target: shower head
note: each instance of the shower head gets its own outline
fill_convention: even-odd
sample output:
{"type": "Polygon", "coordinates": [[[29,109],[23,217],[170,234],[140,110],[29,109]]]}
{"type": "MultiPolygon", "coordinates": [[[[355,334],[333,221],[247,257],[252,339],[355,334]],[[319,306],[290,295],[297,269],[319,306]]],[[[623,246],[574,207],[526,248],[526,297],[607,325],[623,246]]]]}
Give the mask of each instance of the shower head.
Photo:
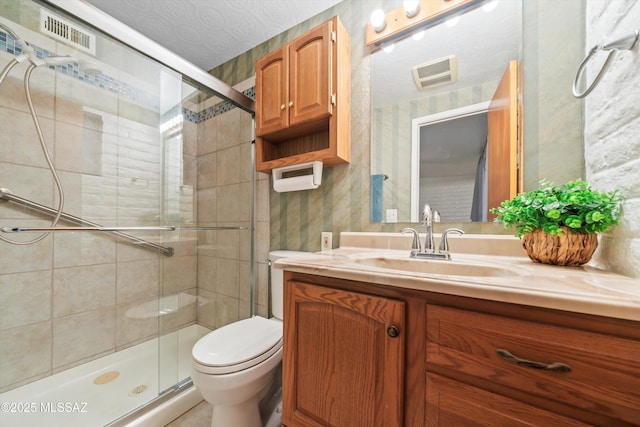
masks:
{"type": "Polygon", "coordinates": [[[608,43],[602,46],[602,50],[610,50],[614,49],[625,50],[631,50],[635,45],[640,37],[640,29],[637,29],[631,34],[616,40],[608,43]]]}
{"type": "Polygon", "coordinates": [[[79,66],[84,73],[88,75],[98,75],[103,74],[100,64],[96,61],[89,59],[84,59],[80,58],[78,61],[79,66]]]}

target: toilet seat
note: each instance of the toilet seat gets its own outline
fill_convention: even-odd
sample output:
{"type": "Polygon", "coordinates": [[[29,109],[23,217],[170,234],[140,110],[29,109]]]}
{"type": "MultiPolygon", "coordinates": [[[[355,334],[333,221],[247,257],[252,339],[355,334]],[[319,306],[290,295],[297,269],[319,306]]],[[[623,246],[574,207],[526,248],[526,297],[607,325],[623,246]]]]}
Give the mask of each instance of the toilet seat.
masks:
{"type": "Polygon", "coordinates": [[[195,344],[192,350],[194,366],[198,371],[209,374],[227,374],[244,370],[259,364],[273,355],[282,347],[282,325],[280,321],[271,320],[258,316],[238,321],[215,330],[206,335],[195,344]]]}

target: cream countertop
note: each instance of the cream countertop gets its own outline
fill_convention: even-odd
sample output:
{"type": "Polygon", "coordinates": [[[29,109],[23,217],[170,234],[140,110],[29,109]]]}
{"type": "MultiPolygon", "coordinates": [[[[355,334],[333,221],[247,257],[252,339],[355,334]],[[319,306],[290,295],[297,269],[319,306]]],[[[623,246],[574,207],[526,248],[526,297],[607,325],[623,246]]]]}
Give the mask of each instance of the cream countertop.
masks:
{"type": "Polygon", "coordinates": [[[519,240],[509,236],[467,235],[450,239],[452,261],[427,260],[435,267],[446,262],[445,269],[455,271],[454,265],[459,266],[461,271],[467,270],[470,274],[464,275],[437,274],[421,272],[425,260],[409,259],[410,237],[396,233],[340,233],[341,248],[320,252],[301,258],[288,258],[277,261],[274,267],[296,272],[418,290],[547,308],[640,321],[640,280],[626,277],[588,266],[566,267],[533,263],[522,251],[519,240]],[[401,266],[402,270],[385,268],[384,263],[401,266]]]}

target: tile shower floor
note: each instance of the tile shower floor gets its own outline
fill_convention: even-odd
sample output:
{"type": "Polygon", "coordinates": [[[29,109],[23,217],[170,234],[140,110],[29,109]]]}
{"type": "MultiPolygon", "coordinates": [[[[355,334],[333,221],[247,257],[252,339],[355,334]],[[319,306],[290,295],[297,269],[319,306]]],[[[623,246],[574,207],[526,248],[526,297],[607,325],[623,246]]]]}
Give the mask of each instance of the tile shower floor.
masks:
{"type": "Polygon", "coordinates": [[[141,406],[157,396],[159,391],[170,387],[190,375],[191,350],[196,341],[210,330],[198,325],[193,325],[180,330],[92,361],[1,394],[0,426],[94,427],[100,427],[141,406]],[[163,349],[162,358],[158,358],[159,348],[163,349]]]}

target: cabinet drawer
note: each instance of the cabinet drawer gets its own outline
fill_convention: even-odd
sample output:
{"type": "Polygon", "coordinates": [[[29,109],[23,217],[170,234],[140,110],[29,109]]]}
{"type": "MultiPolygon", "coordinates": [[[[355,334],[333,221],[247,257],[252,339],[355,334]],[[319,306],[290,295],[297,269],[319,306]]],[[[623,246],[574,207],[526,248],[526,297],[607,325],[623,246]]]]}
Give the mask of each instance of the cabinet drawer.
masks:
{"type": "Polygon", "coordinates": [[[426,358],[428,371],[473,379],[487,389],[494,388],[502,390],[506,387],[523,392],[520,396],[532,396],[538,402],[549,402],[555,406],[566,405],[614,419],[623,420],[631,424],[639,423],[640,416],[640,342],[591,332],[432,305],[427,305],[427,339],[426,358]],[[535,368],[525,361],[538,362],[542,364],[562,363],[569,367],[569,371],[558,371],[535,368]],[[496,353],[499,349],[526,360],[519,363],[502,358],[496,353]]]}
{"type": "Polygon", "coordinates": [[[426,419],[425,426],[430,427],[484,427],[488,426],[497,427],[531,427],[532,425],[550,427],[587,427],[588,425],[514,400],[436,375],[428,374],[426,385],[426,419]]]}

